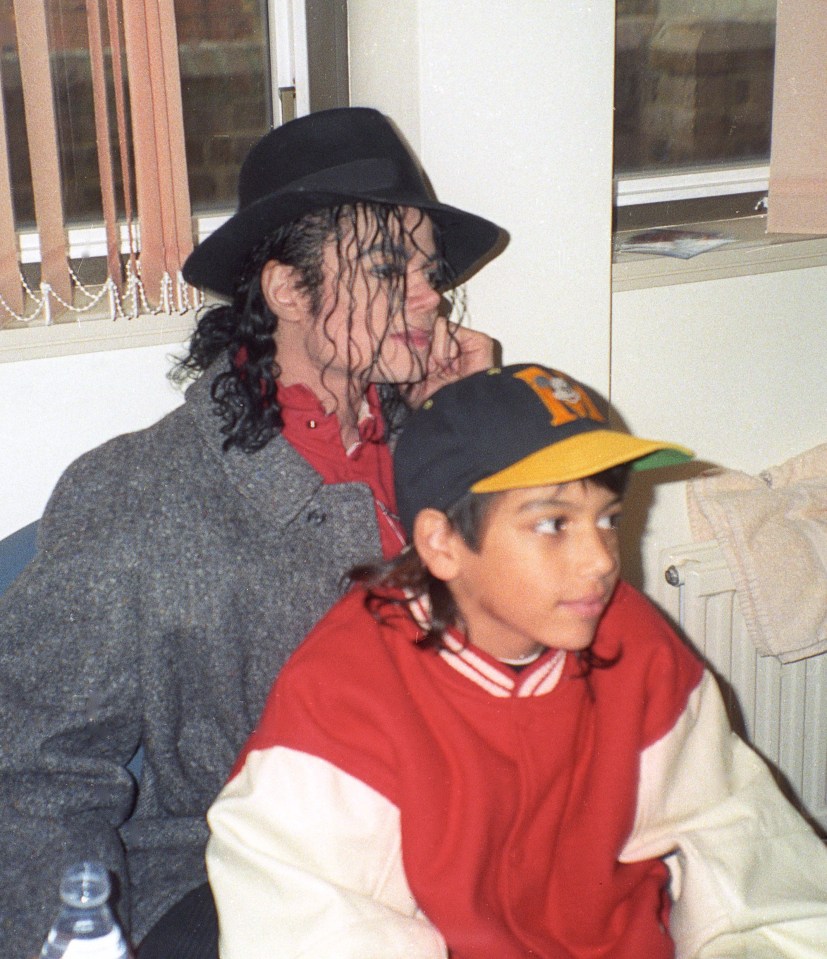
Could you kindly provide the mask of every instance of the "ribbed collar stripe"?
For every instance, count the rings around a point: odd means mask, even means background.
[[[558,650],[556,654],[541,666],[527,676],[524,683],[519,687],[518,696],[523,697],[538,696],[546,694],[555,688],[562,674],[566,658],[566,650]]]
[[[512,680],[510,686],[506,683],[494,682],[482,673],[460,653],[456,653],[446,649],[442,649],[439,654],[447,664],[493,696],[501,698],[512,698],[514,683]],[[497,677],[498,681],[506,677]]]
[[[449,631],[442,636],[443,647],[439,652],[440,657],[455,670],[491,694],[501,698],[509,698],[515,695],[520,699],[547,694],[555,688],[562,674],[566,658],[566,652],[561,650],[537,667],[530,667],[524,674],[515,674],[490,662],[470,647],[464,639]],[[427,630],[429,623],[428,602],[422,597],[414,597],[409,593],[409,604],[413,617],[421,628]]]

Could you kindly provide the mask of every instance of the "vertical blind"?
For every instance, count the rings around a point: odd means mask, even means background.
[[[40,266],[40,286],[32,290],[22,276],[8,157],[7,120],[0,96],[0,291],[5,316],[29,321],[38,316],[47,323],[60,312],[82,312],[107,295],[111,314],[185,310],[190,304],[190,295],[180,275],[180,266],[192,248],[191,212],[187,172],[174,0],[86,0],[86,19],[101,203],[106,239],[107,281],[95,291],[86,290],[72,269],[69,257],[50,42],[47,0],[15,0],[13,4]],[[120,180],[120,196],[116,195],[116,180]],[[112,80],[107,83],[107,63]]]
[[[778,0],[777,6],[774,93],[767,228],[769,232],[827,234],[827,0]]]

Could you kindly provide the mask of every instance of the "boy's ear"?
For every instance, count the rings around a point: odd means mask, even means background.
[[[276,260],[270,260],[262,266],[260,282],[263,296],[270,310],[278,316],[280,320],[294,320],[305,312],[304,305],[306,294],[298,285],[298,271],[294,268]]]
[[[431,508],[427,508],[420,511],[415,518],[412,535],[413,543],[418,555],[433,576],[449,583],[457,574],[459,568],[458,561],[461,538],[442,511]]]

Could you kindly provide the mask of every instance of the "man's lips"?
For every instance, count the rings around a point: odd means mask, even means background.
[[[393,334],[393,338],[402,342],[411,347],[418,349],[425,349],[429,347],[432,339],[432,331],[409,327],[405,331]]]

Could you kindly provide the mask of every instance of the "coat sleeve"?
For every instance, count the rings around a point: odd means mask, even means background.
[[[207,866],[219,913],[221,959],[315,959],[441,959],[447,955],[443,938],[418,909],[406,881],[401,856],[401,840],[398,809],[383,795],[325,760],[281,745],[248,753],[244,765],[219,796],[208,814],[211,836],[207,849]]]
[[[118,828],[129,814],[135,799],[135,783],[124,767],[133,754],[140,736],[140,716],[134,698],[138,672],[131,653],[131,609],[122,592],[126,571],[118,569],[104,538],[95,544],[71,518],[73,512],[52,508],[40,523],[40,548],[35,558],[7,590],[0,604],[0,907],[0,955],[25,958],[38,953],[59,906],[58,887],[61,871],[69,861],[97,857],[120,876],[119,913],[128,921],[128,892]],[[66,491],[65,483],[54,499],[60,500]]]
[[[731,730],[716,680],[707,672],[674,727],[642,754],[640,794],[633,832],[620,858],[626,861],[665,856],[672,875],[673,906],[670,925],[679,959],[823,959],[827,945],[827,851],[820,839],[782,795],[763,760]]]

